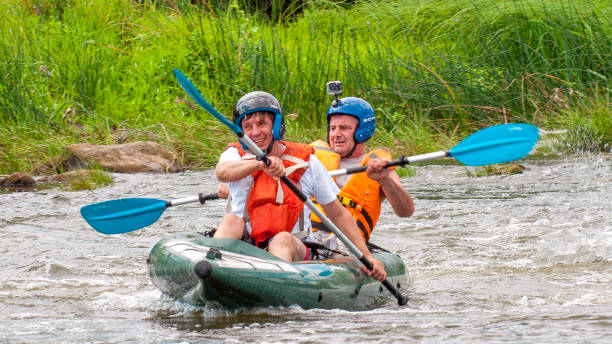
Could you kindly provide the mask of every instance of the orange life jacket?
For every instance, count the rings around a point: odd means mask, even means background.
[[[291,232],[302,212],[304,204],[285,184],[274,180],[261,170],[252,174],[254,181],[252,188],[247,198],[246,208],[251,226],[251,236],[257,246],[264,247],[273,236],[283,231]],[[286,147],[281,158],[288,173],[288,178],[298,185],[307,165],[299,163],[308,162],[313,149],[305,144],[282,141],[279,142]],[[241,157],[245,158],[246,152],[238,141],[227,146],[237,148]]]
[[[381,210],[382,196],[382,190],[380,184],[376,181],[368,177],[365,172],[354,173],[349,180],[342,188],[337,197],[343,205],[352,215],[361,231],[363,237],[366,243],[368,242],[372,232],[379,218]],[[337,170],[340,165],[341,156],[332,150],[330,146],[325,142],[318,140],[310,144],[314,149],[314,154],[321,161],[328,171]],[[377,149],[365,155],[359,165],[365,165],[368,160],[372,158],[386,159],[390,161],[391,157],[389,153],[381,149]],[[312,212],[311,219],[313,230],[327,230],[318,217]]]

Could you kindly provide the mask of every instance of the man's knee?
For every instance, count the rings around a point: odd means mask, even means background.
[[[294,236],[287,232],[280,232],[273,237],[270,242],[270,246],[274,246],[278,245],[286,247],[287,246],[291,246],[291,247],[295,246],[294,240],[295,238]]]
[[[282,258],[289,261],[303,260],[306,254],[306,249],[303,243],[297,238],[288,232],[280,232],[274,236],[269,245],[269,252]]]
[[[244,226],[245,224],[243,220],[239,217],[233,214],[227,214],[223,216],[223,217],[214,235],[215,238],[228,238],[241,239],[243,235]]]

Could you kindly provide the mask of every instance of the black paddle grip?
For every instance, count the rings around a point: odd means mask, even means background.
[[[399,305],[401,306],[406,305],[408,301],[408,297],[400,293],[400,291],[394,286],[390,283],[388,279],[385,279],[385,280],[381,282],[387,289],[397,300]],[[359,259],[362,263],[368,270],[372,270],[373,266],[371,262],[366,258],[363,256]]]
[[[405,165],[410,163],[408,159],[403,156],[398,159],[390,161],[386,163],[385,167],[397,166],[398,165],[405,166]],[[356,173],[363,172],[367,169],[367,166],[358,166],[356,167],[348,168],[346,169],[346,173],[347,175]]]
[[[199,202],[202,204],[203,204],[208,200],[212,200],[217,199],[219,198],[218,193],[212,193],[208,194],[198,193]]]

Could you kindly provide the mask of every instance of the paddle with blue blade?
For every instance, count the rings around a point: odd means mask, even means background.
[[[188,197],[167,201],[148,198],[129,198],[106,201],[85,206],[81,208],[81,216],[97,231],[104,234],[120,234],[129,232],[146,227],[157,221],[164,211],[169,207],[190,203],[200,202],[202,205],[207,200],[218,199],[217,193],[206,194],[206,195],[200,193],[198,196]]]
[[[539,129],[535,126],[529,124],[519,123],[512,123],[493,126],[482,129],[472,134],[448,151],[441,151],[429,153],[408,157],[404,157],[387,162],[386,166],[391,166],[404,165],[438,158],[451,157],[468,166],[478,166],[502,163],[520,159],[527,155],[533,148],[535,144],[539,139]],[[336,176],[361,172],[365,171],[368,166],[359,166],[357,167],[330,171],[330,175]]]
[[[243,133],[241,129],[223,116],[207,102],[196,88],[180,70],[174,69],[175,76],[181,86],[194,101],[233,131],[238,137],[241,142],[246,145],[251,152],[254,153],[257,159],[263,161],[266,165],[270,165],[270,161],[263,151],[247,136]],[[290,188],[307,207],[321,219],[328,229],[330,229],[361,262],[367,269],[372,270],[372,264],[363,254],[341,231],[320,209],[316,207],[312,201],[286,176],[281,177],[281,181]],[[400,293],[386,278],[382,283],[396,298],[400,306],[404,305],[408,302],[408,298]]]
[[[505,124],[484,128],[472,134],[448,151],[440,151],[392,160],[388,162],[386,166],[404,165],[438,158],[451,157],[468,166],[477,166],[501,163],[523,158],[529,153],[539,138],[539,129],[533,125],[519,123],[515,124]],[[82,215],[91,226],[98,231],[105,234],[118,234],[125,233],[143,228],[157,221],[167,207],[178,205],[205,201],[218,198],[217,194],[201,195],[183,198],[171,201],[133,198],[113,200],[94,204],[83,207],[81,211]],[[335,170],[329,172],[331,176],[337,176],[362,172],[366,170],[366,165],[352,168]]]

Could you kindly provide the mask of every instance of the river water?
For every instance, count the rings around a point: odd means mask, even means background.
[[[0,342],[5,343],[241,343],[245,342],[268,343],[294,342],[301,343],[467,343],[612,343],[612,158],[608,155],[570,157],[562,160],[523,160],[526,171],[518,176],[467,177],[467,167],[456,165],[430,165],[417,167],[418,176],[401,179],[415,199],[416,213],[406,220],[395,217],[387,202],[372,241],[402,256],[413,283],[409,307],[398,307],[392,299],[377,310],[358,312],[290,308],[258,309],[230,312],[210,307],[197,308],[167,299],[151,284],[146,273],[146,259],[151,246],[169,233],[206,230],[215,227],[224,207],[223,201],[210,201],[204,205],[184,205],[167,209],[156,224],[128,234],[105,236],[91,229],[78,213],[82,206],[96,202],[129,197],[172,199],[216,191],[213,171],[203,171],[166,175],[138,174],[114,174],[115,185],[93,191],[69,192],[54,190],[0,194],[0,310]]]

